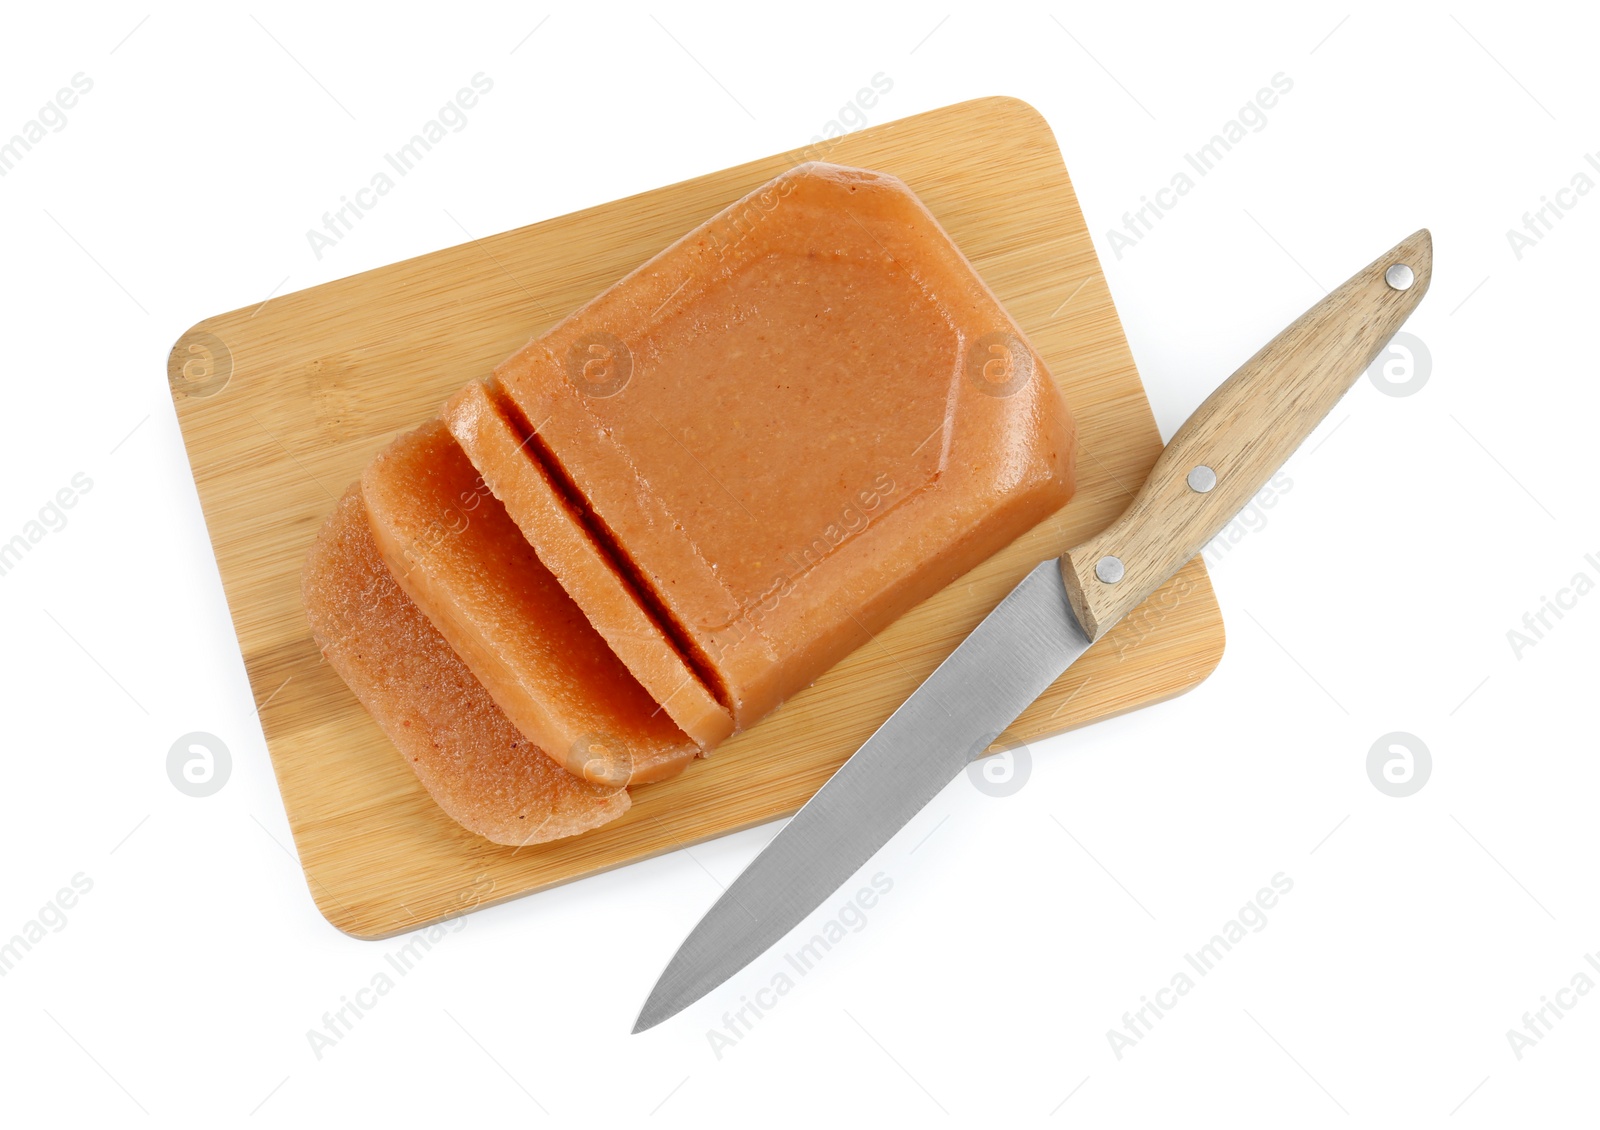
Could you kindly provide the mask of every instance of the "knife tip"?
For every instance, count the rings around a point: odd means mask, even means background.
[[[655,1027],[678,1013],[683,1007],[684,1002],[678,1002],[670,999],[667,993],[663,992],[662,985],[658,982],[643,1005],[630,1034],[638,1034]]]

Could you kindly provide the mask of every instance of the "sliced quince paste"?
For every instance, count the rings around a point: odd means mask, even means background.
[[[397,440],[369,463],[362,476],[362,492],[378,548],[400,586],[427,616],[519,730],[570,772],[604,785],[636,784],[659,780],[679,772],[700,751],[630,673],[545,566],[442,423],[435,421]]]
[[[372,537],[359,487],[353,485],[331,513],[310,550],[302,576],[302,593],[313,635],[327,660],[403,756],[439,807],[462,826],[499,844],[522,846],[570,836],[613,821],[630,808],[626,789],[590,783],[564,770],[519,732],[428,619],[396,584]]]
[[[539,440],[497,388],[473,381],[446,405],[441,416],[488,486],[533,547],[542,563],[553,573],[624,664],[673,720],[704,749],[710,749],[733,731],[730,712],[716,700],[650,610],[589,533],[581,503],[556,483],[542,460],[533,454]]]

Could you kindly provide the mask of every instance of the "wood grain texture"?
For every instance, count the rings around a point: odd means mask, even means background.
[[[315,903],[334,926],[359,937],[382,937],[794,812],[1032,566],[1080,542],[1121,513],[1161,452],[1160,439],[1055,140],[1036,110],[1011,98],[989,98],[952,106],[281,297],[198,323],[174,345],[168,376],[232,614],[297,847]],[[805,159],[822,159],[892,172],[920,195],[1025,330],[1063,388],[1080,430],[1078,491],[1070,505],[883,631],[772,716],[673,780],[634,789],[634,806],[621,820],[578,838],[520,849],[499,847],[462,829],[440,811],[313,644],[301,606],[299,573],[308,545],[344,488],[394,435],[432,416],[448,396],[726,204]],[[1221,657],[1224,630],[1204,568],[1197,558],[1100,642],[1024,714],[996,745],[1037,738],[1181,693],[1205,678]]]
[[[1112,525],[1062,556],[1062,571],[1072,606],[1090,639],[1095,639],[1146,598],[1215,535],[1254,497],[1361,375],[1424,297],[1431,281],[1432,243],[1426,228],[1409,236],[1327,295],[1249,359],[1197,408],[1170,440],[1135,499]],[[1406,290],[1392,288],[1385,280],[1386,269],[1395,263],[1411,267],[1415,279]],[[1119,559],[1126,572],[1108,583],[1096,575],[1096,563],[1108,555]],[[1196,466],[1210,467],[1216,484],[1203,493],[1190,488],[1187,477]]]

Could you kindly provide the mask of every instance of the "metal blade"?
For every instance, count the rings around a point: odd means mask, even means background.
[[[832,894],[912,817],[973,760],[1091,644],[1068,606],[1057,559],[1039,564],[825,784],[740,875],[694,929],[665,969],[641,1012],[633,1032],[641,1032],[676,1014],[753,961]]]

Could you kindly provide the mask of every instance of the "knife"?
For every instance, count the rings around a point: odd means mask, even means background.
[[[1098,639],[1185,564],[1243,508],[1340,399],[1417,306],[1430,284],[1432,261],[1431,233],[1422,228],[1356,274],[1282,331],[1215,390],[1175,433],[1131,504],[1110,527],[1061,556],[1038,564],[803,807],[726,890],[673,956],[643,1007],[633,1032],[647,1030],[687,1007],[758,957],[832,894],[969,763],[982,756],[1004,729]]]

